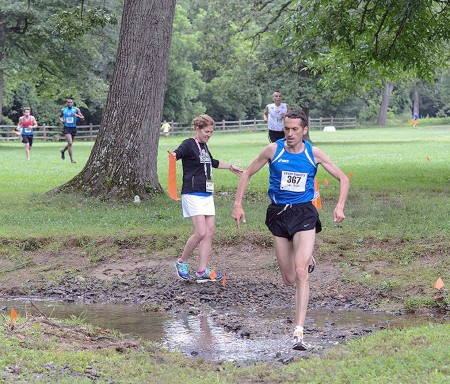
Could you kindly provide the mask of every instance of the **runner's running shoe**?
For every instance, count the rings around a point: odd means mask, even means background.
[[[174,265],[174,267],[177,272],[178,277],[184,280],[188,280],[190,277],[188,267],[188,263],[186,262],[181,263],[177,262]]]
[[[311,263],[313,264],[309,264],[308,269],[308,273],[312,273],[314,270],[316,263],[315,259],[312,255],[311,258],[310,263]]]
[[[60,149],[61,159],[64,160],[65,158],[65,153],[64,149]]]
[[[297,328],[294,330],[293,339],[293,349],[296,350],[304,351],[308,349],[307,345],[304,343],[303,338],[303,332]]]
[[[195,274],[197,283],[201,283],[211,281],[218,281],[222,280],[223,276],[222,274],[218,273],[214,270],[209,270],[211,269],[206,268],[205,272],[201,275],[199,275],[196,271]]]

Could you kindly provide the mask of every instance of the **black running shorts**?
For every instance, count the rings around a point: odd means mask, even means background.
[[[22,135],[22,143],[26,144],[28,143],[30,147],[32,146],[33,142],[33,135]]]
[[[63,133],[64,135],[69,134],[73,136],[76,136],[77,134],[77,127],[70,127],[64,126],[63,129]]]
[[[267,208],[266,219],[265,223],[274,236],[286,238],[291,240],[296,232],[311,230],[315,228],[316,233],[319,233],[322,229],[321,224],[317,210],[311,202],[307,202],[309,203],[281,205],[277,204],[272,204]]]
[[[280,131],[276,131],[268,129],[270,130],[268,132],[269,142],[274,142],[280,139],[281,139],[285,138],[285,134],[284,130]]]

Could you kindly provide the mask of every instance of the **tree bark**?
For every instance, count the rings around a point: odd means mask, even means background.
[[[419,116],[419,94],[418,85],[416,81],[414,85],[413,96],[413,115],[416,114]]]
[[[4,53],[6,37],[6,32],[5,28],[6,24],[6,16],[4,13],[0,12],[0,118],[2,115],[3,102],[4,84],[4,74],[3,67]]]
[[[169,53],[176,0],[125,0],[115,67],[98,136],[87,163],[81,173],[65,184],[49,192],[53,193],[61,191],[117,199],[127,199],[137,194],[143,197],[162,192],[157,173],[157,162],[159,135],[168,67]],[[76,141],[73,147],[76,155]]]
[[[382,98],[379,115],[378,117],[377,124],[380,126],[385,126],[387,119],[387,113],[389,105],[390,99],[393,89],[394,83],[390,82],[387,82],[385,86]]]

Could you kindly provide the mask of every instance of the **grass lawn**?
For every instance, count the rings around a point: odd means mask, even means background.
[[[347,130],[328,133],[313,131],[311,135],[316,145],[326,151],[337,165],[351,176],[351,189],[346,208],[347,220],[340,231],[358,236],[390,237],[394,232],[396,237],[440,236],[448,231],[449,191],[450,129],[433,127],[429,129],[396,128]],[[50,197],[44,193],[69,180],[81,171],[88,158],[92,146],[91,142],[74,142],[74,153],[78,164],[71,164],[68,160],[62,161],[59,156],[60,143],[34,142],[30,161],[26,160],[23,146],[19,141],[0,143],[0,170],[2,177],[0,188],[0,199],[4,202],[0,218],[0,230],[4,237],[76,235],[98,235],[113,234],[124,230],[140,233],[163,231],[180,226],[190,226],[189,221],[181,220],[180,203],[171,200],[165,195],[139,205],[129,204],[112,205],[93,199],[62,195]],[[245,168],[267,143],[266,133],[253,133],[231,134],[216,133],[208,145],[214,157]],[[230,217],[237,180],[236,176],[224,170],[216,170],[214,176],[217,193],[218,226],[230,230],[235,225]],[[249,213],[248,228],[259,230],[265,209],[268,171],[267,167],[252,178],[244,207]],[[324,208],[321,216],[325,225],[332,227],[331,214],[337,194],[337,181],[331,178],[320,168],[318,174]],[[159,149],[158,172],[161,186],[167,189],[167,150],[174,150],[183,138],[179,136],[161,138]],[[181,165],[178,161],[178,180],[181,187]],[[323,185],[324,177],[330,181],[327,187]]]
[[[351,283],[370,286],[388,292],[395,298],[416,289],[422,293],[407,297],[403,307],[412,310],[434,305],[432,282],[439,276],[450,285],[450,131],[449,127],[416,128],[383,128],[346,130],[329,133],[312,131],[311,137],[315,144],[324,150],[345,173],[351,175],[351,189],[345,211],[347,220],[337,227],[332,220],[332,213],[338,194],[338,184],[321,169],[318,173],[323,207],[321,218],[324,230],[319,236],[322,242],[318,258],[340,253],[341,266],[349,268],[342,278]],[[95,359],[106,376],[118,382],[147,382],[244,383],[256,382],[267,383],[403,383],[416,382],[439,383],[450,382],[449,351],[450,325],[445,324],[400,331],[387,331],[353,341],[321,357],[278,368],[264,365],[244,368],[212,366],[178,357],[159,355],[148,350],[119,355],[107,351],[85,352],[63,352],[39,339],[39,329],[31,329],[29,335],[24,336],[33,348],[24,348],[20,340],[6,333],[0,336],[0,361],[2,366],[13,366],[14,361],[22,360],[25,381],[36,382],[31,374],[42,368],[42,361],[52,360],[61,367],[67,362],[77,369]],[[82,170],[93,144],[88,142],[74,142],[74,153],[77,164],[61,160],[59,150],[63,143],[34,142],[30,161],[26,160],[22,143],[15,142],[0,142],[0,202],[0,257],[21,257],[21,252],[34,245],[45,248],[64,243],[67,238],[79,238],[87,240],[107,238],[140,239],[144,243],[158,237],[157,247],[181,247],[191,231],[190,221],[182,219],[180,202],[172,201],[166,194],[136,205],[132,202],[116,204],[79,196],[63,195],[50,196],[45,193],[69,180]],[[238,177],[225,170],[214,171],[214,178],[216,191],[217,225],[215,244],[232,239],[236,241],[258,237],[271,239],[264,225],[268,171],[266,167],[252,178],[244,203],[248,223],[238,233],[231,215]],[[233,134],[216,132],[208,144],[214,157],[245,168],[268,142],[265,132]],[[185,137],[173,136],[159,140],[158,176],[163,189],[167,187],[168,150],[174,150]],[[390,264],[389,271],[367,271],[364,264],[374,260]],[[0,370],[0,378],[10,380],[12,376]],[[181,187],[181,164],[178,164],[178,180]],[[66,382],[63,375],[52,382]],[[444,303],[448,307],[449,298],[446,292]]]

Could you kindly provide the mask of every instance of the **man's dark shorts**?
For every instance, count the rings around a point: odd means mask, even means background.
[[[28,142],[30,147],[31,147],[33,143],[33,135],[22,135],[22,143],[27,144]]]
[[[321,224],[317,210],[311,202],[308,203],[285,205],[272,204],[267,208],[266,219],[265,223],[274,236],[286,238],[291,240],[296,232],[311,230],[315,228],[316,233],[319,233],[322,229]]]
[[[285,135],[284,130],[280,131],[276,131],[272,130],[269,129],[268,134],[269,140],[270,142],[274,142],[280,139],[285,138]]]
[[[63,129],[63,133],[64,135],[69,134],[73,136],[76,136],[77,134],[77,127],[68,127],[64,126]]]

